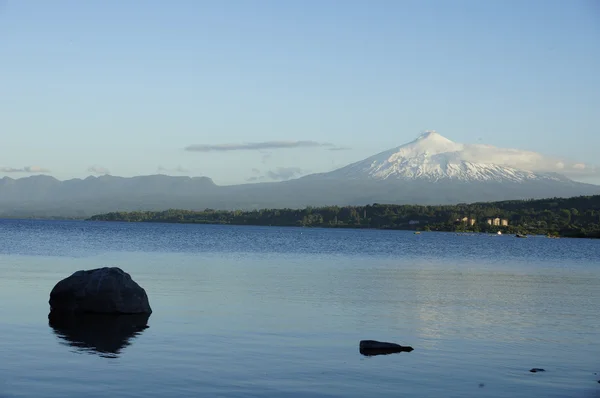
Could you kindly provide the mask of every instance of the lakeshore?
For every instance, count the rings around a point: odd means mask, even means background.
[[[244,211],[240,210],[216,210],[212,209],[196,210],[171,209],[160,211],[113,212],[90,217],[88,221],[147,222],[162,223],[244,225],[261,226],[337,228],[459,232],[467,232],[495,234],[534,235],[545,235],[551,237],[600,238],[600,196],[582,196],[569,198],[555,198],[535,200],[491,202],[437,206],[399,205],[376,204],[364,206],[341,206],[309,207],[302,209],[265,209]]]

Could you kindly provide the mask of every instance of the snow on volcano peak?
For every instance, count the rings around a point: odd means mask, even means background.
[[[397,159],[400,157],[413,157],[421,155],[425,155],[427,156],[459,151],[463,149],[464,145],[455,143],[434,131],[428,131],[423,134],[413,141],[409,143],[388,151],[381,153],[380,155],[390,155],[390,161]]]
[[[367,179],[382,180],[393,179],[438,181],[442,180],[514,182],[522,182],[541,179],[564,180],[565,177],[534,171],[536,165],[548,164],[549,160],[541,155],[533,152],[499,148],[488,145],[455,143],[434,131],[427,131],[411,142],[360,161],[329,173],[328,177],[351,179]],[[528,167],[518,167],[524,164]]]

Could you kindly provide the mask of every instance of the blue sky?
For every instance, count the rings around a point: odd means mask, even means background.
[[[127,176],[160,172],[176,175],[207,175],[220,184],[283,178],[300,173],[327,171],[410,141],[427,129],[434,129],[453,141],[525,149],[596,165],[600,138],[600,4],[595,0],[345,1],[340,0],[270,1],[140,1],[128,0],[78,1],[0,0],[0,171],[0,175],[22,177],[44,170],[62,180],[108,170],[114,175]]]

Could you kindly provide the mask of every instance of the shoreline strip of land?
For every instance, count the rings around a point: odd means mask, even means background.
[[[244,225],[259,226],[382,229],[424,231],[469,232],[515,234],[520,236],[533,235],[546,235],[550,237],[600,238],[600,195],[565,198],[554,198],[534,200],[521,200],[433,206],[376,204],[361,206],[328,206],[299,209],[221,210],[210,209],[196,210],[171,209],[160,211],[145,211],[113,212],[95,215],[86,220],[91,221],[150,222],[166,223]]]

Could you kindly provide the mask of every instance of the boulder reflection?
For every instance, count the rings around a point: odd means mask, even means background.
[[[410,350],[406,349],[399,349],[371,348],[359,348],[359,352],[364,356],[371,357],[369,356],[387,355],[404,352],[410,352]]]
[[[150,315],[146,314],[117,315],[109,314],[70,314],[50,312],[49,316],[49,325],[64,344],[74,348],[78,351],[97,355],[108,358],[118,358],[123,349],[131,344],[131,340],[137,337],[148,327],[147,323]]]

